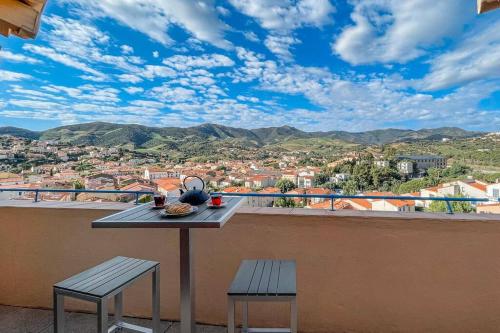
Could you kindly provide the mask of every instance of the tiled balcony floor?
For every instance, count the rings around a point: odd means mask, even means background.
[[[26,308],[0,305],[0,333],[53,333],[52,316],[52,310],[30,309]],[[65,332],[70,333],[89,333],[96,332],[97,320],[96,315],[90,314],[71,312],[65,312]],[[220,326],[198,325],[197,330],[198,333],[226,333],[226,328]],[[179,333],[179,322],[162,321],[161,326],[162,332],[167,333]],[[135,324],[150,327],[151,321],[146,319],[130,318],[126,318],[126,321]],[[121,332],[131,332],[126,329]],[[110,316],[110,323],[113,317]]]

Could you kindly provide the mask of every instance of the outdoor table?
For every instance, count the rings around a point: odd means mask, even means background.
[[[221,228],[234,214],[244,198],[239,197],[224,197],[225,207],[217,209],[209,209],[206,204],[198,205],[198,211],[188,216],[171,218],[162,217],[160,213],[164,210],[152,209],[152,203],[143,204],[135,207],[97,220],[91,223],[93,228],[175,228],[179,229],[180,239],[180,288],[181,306],[180,310],[181,330],[182,333],[192,333],[196,331],[195,318],[195,309],[194,305],[195,299],[193,258],[193,249],[191,229],[198,228]],[[168,198],[168,203],[177,201],[177,198]]]

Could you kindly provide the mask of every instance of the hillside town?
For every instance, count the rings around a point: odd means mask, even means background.
[[[454,175],[451,170],[456,169],[457,165],[449,165],[446,157],[431,155],[401,155],[373,154],[368,157],[357,152],[348,153],[336,161],[320,166],[299,164],[297,156],[284,154],[279,159],[227,160],[215,162],[187,162],[177,163],[155,156],[115,147],[76,146],[48,140],[29,140],[8,135],[0,136],[0,200],[34,200],[35,190],[52,189],[78,189],[83,190],[159,192],[169,197],[178,196],[185,178],[187,187],[200,186],[195,179],[186,177],[196,175],[203,178],[209,191],[218,191],[229,193],[289,194],[296,197],[279,198],[275,196],[246,197],[246,205],[262,207],[294,207],[311,209],[361,210],[412,212],[419,211],[447,211],[445,203],[426,200],[401,200],[384,198],[389,196],[488,198],[491,202],[473,203],[458,203],[454,209],[462,212],[500,213],[500,184],[498,179],[490,183],[465,176],[454,179],[441,177],[430,186],[416,187],[404,193],[405,184],[426,179],[430,175],[438,173]],[[36,200],[53,201],[68,201],[129,202],[135,199],[134,193],[96,193],[46,192],[40,191]],[[333,202],[328,198],[320,197],[334,193],[355,195],[359,197],[337,199]],[[139,199],[144,202],[150,199],[146,194]],[[362,185],[369,173],[370,181]],[[20,191],[1,191],[14,188]]]

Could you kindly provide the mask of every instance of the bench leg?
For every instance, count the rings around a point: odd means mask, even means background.
[[[108,318],[107,299],[105,298],[98,301],[97,306],[98,325],[97,329],[98,333],[107,333],[108,331]]]
[[[243,333],[247,333],[248,331],[248,302],[243,302],[243,306],[242,323],[242,331]]]
[[[53,295],[53,300],[54,304],[53,304],[54,326],[54,332],[57,333],[63,333],[64,331],[64,296],[56,293],[54,290]]]
[[[296,298],[292,298],[294,299],[290,302],[290,306],[291,328],[291,333],[297,333],[298,328],[297,309],[297,305]]]
[[[160,267],[156,265],[156,267],[152,274],[152,314],[153,328],[152,333],[160,333]]]
[[[123,322],[123,292],[117,293],[114,297],[115,315],[114,313],[115,320],[115,324],[118,324]],[[121,329],[117,330],[120,331]]]
[[[235,303],[232,297],[228,297],[228,324],[227,322],[228,328],[227,327],[228,333],[235,333]]]

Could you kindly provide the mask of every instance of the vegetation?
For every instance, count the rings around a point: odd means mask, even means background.
[[[293,198],[279,198],[275,201],[274,205],[275,207],[290,208],[296,207],[296,204]]]
[[[281,179],[277,181],[275,186],[280,189],[281,193],[285,193],[292,190],[296,188],[296,187],[295,183],[288,179]]]
[[[450,204],[454,213],[469,213],[474,211],[474,207],[472,206],[470,202],[456,201],[452,201],[454,202],[450,202]],[[429,207],[428,211],[433,212],[448,212],[448,207],[446,202],[444,201],[432,201]],[[454,197],[460,198],[463,196],[456,196]]]

